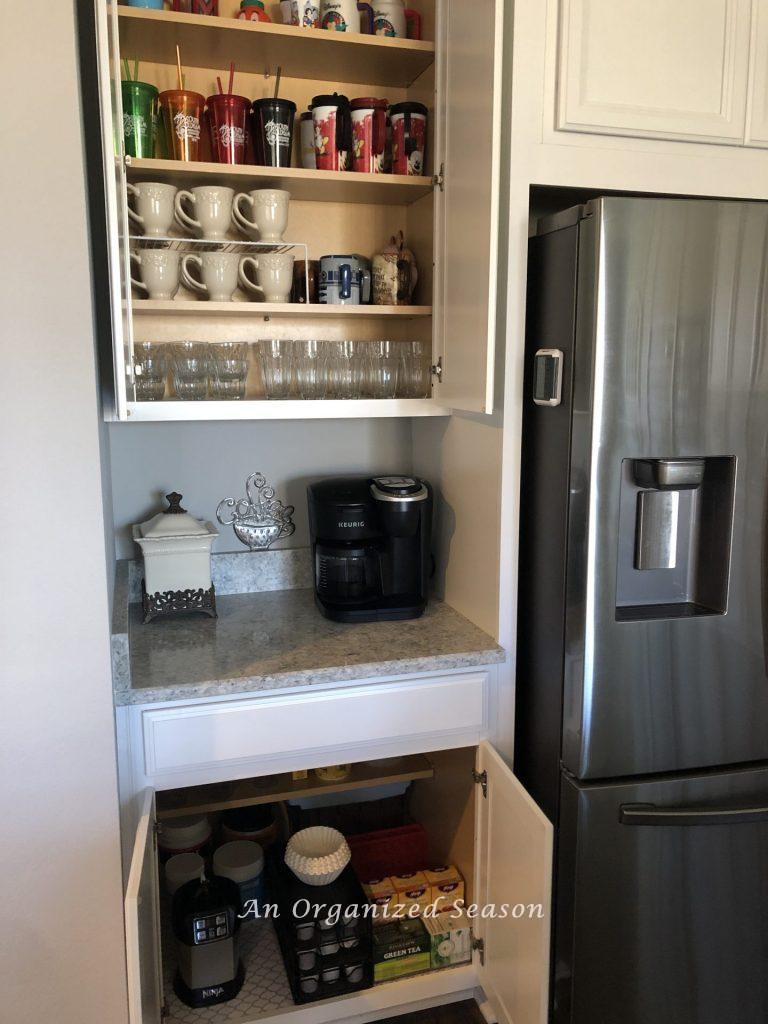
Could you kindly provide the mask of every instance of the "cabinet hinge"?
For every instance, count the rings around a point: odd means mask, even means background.
[[[430,373],[432,377],[436,379],[439,384],[443,378],[443,370],[442,355],[437,359],[437,363],[430,366]]]
[[[433,175],[432,180],[433,187],[438,188],[442,193],[444,190],[444,185],[445,181],[444,174],[444,165],[441,163],[439,171],[437,174]]]
[[[162,833],[162,826],[156,819],[152,823],[153,843],[156,850],[158,843],[158,838]]]
[[[487,799],[488,793],[488,784],[487,771],[478,772],[473,769],[473,779],[476,784],[480,785],[482,789],[483,797]]]
[[[485,962],[485,946],[483,938],[473,938],[472,945],[472,949],[478,952],[481,966],[484,966]]]

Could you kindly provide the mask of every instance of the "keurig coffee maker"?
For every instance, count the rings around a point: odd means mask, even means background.
[[[186,1005],[196,1008],[217,1004],[234,998],[241,989],[244,978],[244,968],[240,959],[238,935],[240,926],[238,915],[240,895],[238,886],[229,879],[214,877],[209,879],[195,880],[185,883],[173,894],[172,919],[178,966],[174,982],[175,992]]]
[[[428,483],[413,477],[392,475],[371,478],[357,477],[327,479],[308,486],[309,521],[313,555],[316,604],[327,618],[343,622],[363,622],[417,618],[422,614],[427,604],[431,556],[432,489]]]

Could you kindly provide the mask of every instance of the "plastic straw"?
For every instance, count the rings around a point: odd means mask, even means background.
[[[180,56],[180,52],[179,45],[176,43],[177,70],[178,78],[178,86],[180,90],[183,90],[184,86]]]
[[[274,99],[277,99],[278,97],[279,88],[281,76],[281,66],[278,66],[275,81]]]
[[[219,94],[223,94],[223,88],[221,78],[220,76],[217,76],[217,82],[219,93]]]
[[[138,79],[139,60],[135,58],[134,62],[133,77],[134,81],[137,81]]]
[[[230,69],[229,84],[228,93],[231,95],[233,91],[233,84],[234,80],[235,66],[234,62],[230,62]]]

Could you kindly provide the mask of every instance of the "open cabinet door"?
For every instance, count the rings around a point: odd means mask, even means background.
[[[443,190],[436,195],[437,294],[439,307],[436,353],[442,358],[442,373],[434,394],[440,404],[461,410],[490,413],[493,409],[493,387],[499,218],[503,0],[484,0],[474,3],[463,0],[444,0],[439,6],[438,88],[437,169],[442,162]]]
[[[508,916],[476,920],[475,933],[484,943],[479,972],[482,986],[500,1024],[546,1024],[548,1016],[548,993],[553,827],[492,746],[481,742],[478,752],[478,771],[485,774],[485,796],[477,799],[478,865],[477,889],[479,906],[494,906],[499,914],[507,904]]]
[[[104,395],[113,397],[112,407],[105,410],[111,418],[126,419],[126,401],[133,397],[131,295],[125,166],[123,156],[123,124],[117,3],[110,0],[95,0],[95,79],[83,81],[83,100],[87,117],[98,118],[101,130],[101,159],[98,167],[89,161],[89,200],[94,251],[98,258],[105,249],[106,267],[99,258],[94,261],[94,296],[97,313],[100,363]]]
[[[125,897],[125,922],[128,986],[129,1016],[130,1024],[159,1024],[163,999],[159,909],[159,887],[155,824],[155,795],[153,790],[147,788],[141,796],[142,804]]]

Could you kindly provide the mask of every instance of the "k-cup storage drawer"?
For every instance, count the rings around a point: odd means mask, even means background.
[[[273,691],[260,697],[141,710],[141,724],[146,782],[160,789],[250,775],[400,753],[411,753],[477,742],[486,735],[489,718],[489,670],[479,670],[460,674],[311,690],[281,695]]]

